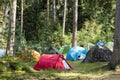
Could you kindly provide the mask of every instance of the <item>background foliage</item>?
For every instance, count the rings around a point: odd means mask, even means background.
[[[21,8],[21,2],[22,1],[18,0],[17,5],[17,16],[16,39],[16,45],[17,49],[15,50],[18,50],[21,45],[24,48],[28,46],[29,44],[30,43],[34,45],[36,44],[40,44],[39,46],[45,47],[52,46],[59,48],[63,45],[68,44],[68,45],[71,44],[72,35],[72,31],[73,13],[73,2],[72,0],[67,2],[67,13],[66,22],[65,35],[66,36],[62,37],[62,28],[63,10],[64,6],[63,4],[63,0],[60,0],[56,1],[56,11],[57,17],[56,24],[53,24],[52,17],[52,1],[50,1],[50,12],[49,23],[46,22],[46,12],[47,4],[46,0],[33,0],[27,1],[29,0],[24,0],[24,20],[23,33],[22,35],[18,34],[20,33],[20,20],[21,12],[20,14]],[[113,41],[114,24],[115,10],[115,1],[113,0],[104,0],[100,1],[94,0],[79,0],[78,13],[78,45],[82,44],[86,45],[88,42],[95,43],[99,41],[105,41],[103,42]],[[4,24],[2,23],[4,14],[3,11],[4,7],[2,7],[0,10],[0,24],[2,24],[0,28],[2,27],[2,32],[0,32],[0,47],[2,48],[6,46],[6,44],[7,36],[3,35],[5,33]],[[5,6],[6,2],[2,2],[0,5],[2,6]],[[7,25],[5,28],[8,28],[9,23]],[[25,38],[21,40],[21,36]],[[24,44],[22,42],[23,40]]]

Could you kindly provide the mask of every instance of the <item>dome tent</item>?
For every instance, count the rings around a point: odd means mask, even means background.
[[[25,50],[27,51],[22,51],[22,52],[18,57],[19,61],[20,60],[32,61],[30,60],[38,61],[39,59],[41,54],[35,50]]]
[[[114,42],[108,42],[105,44],[107,48],[109,48],[112,52],[113,50]]]
[[[51,47],[47,47],[45,50],[45,53],[50,54],[60,54],[61,52],[56,48],[52,46],[49,46]]]
[[[71,45],[65,45],[61,47],[59,51],[60,53],[65,54],[66,54],[71,47]]]
[[[42,70],[40,69],[47,70],[51,69],[60,70],[71,70],[72,68],[69,63],[65,60],[63,55],[61,54],[42,54],[40,60],[35,64],[33,68],[36,70]]]
[[[70,48],[68,52],[67,53],[66,60],[73,60],[76,61],[74,60],[84,59],[86,57],[87,51],[85,48],[79,46],[75,46],[75,47]]]
[[[94,46],[96,46],[92,43],[87,43],[87,50],[91,50],[89,49],[92,48]]]
[[[105,43],[101,42],[98,43],[88,51],[88,52],[85,59],[81,62],[83,63],[87,62],[91,62],[104,61],[110,61],[112,55],[112,51],[108,49],[105,45]]]
[[[6,49],[0,49],[0,57],[6,56],[5,55],[6,51]]]

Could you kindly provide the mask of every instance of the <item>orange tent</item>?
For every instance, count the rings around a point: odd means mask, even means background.
[[[34,50],[27,50],[29,51],[24,51],[19,55],[18,59],[23,60],[28,60],[26,59],[31,60],[39,61],[40,55],[40,53]]]

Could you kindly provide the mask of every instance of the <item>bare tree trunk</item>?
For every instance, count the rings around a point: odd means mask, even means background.
[[[114,39],[114,45],[112,58],[110,64],[110,65],[112,69],[115,69],[117,65],[120,65],[120,0],[116,0],[116,13],[115,26]]]
[[[78,17],[78,0],[74,0],[74,4],[73,8],[74,6],[73,11],[73,30],[72,43],[72,47],[76,46],[77,44],[77,29]]]
[[[16,20],[16,12],[17,0],[12,0],[12,6],[10,18],[10,31],[9,35],[10,35],[8,39],[7,48],[7,52],[8,56],[13,56],[13,52],[15,39],[15,34]]]
[[[9,14],[8,13],[10,10],[9,5],[8,1],[4,7],[5,7],[3,10],[4,16],[3,17],[4,27],[6,27],[7,26],[9,21],[8,20]]]
[[[47,23],[49,23],[49,0],[47,0]]]
[[[23,31],[23,0],[21,0],[21,35]]]
[[[56,0],[53,0],[53,21],[55,24],[56,20]]]
[[[67,4],[67,0],[64,0],[64,9],[63,22],[63,37],[65,33],[65,26],[66,18],[66,14]]]
[[[4,13],[3,20],[5,23],[7,16],[8,18],[8,12],[9,10],[8,5],[10,4],[7,3],[4,9]]]

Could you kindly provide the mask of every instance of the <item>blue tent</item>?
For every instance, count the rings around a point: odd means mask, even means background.
[[[67,53],[66,60],[73,60],[84,59],[86,57],[87,51],[85,48],[77,46],[73,47],[70,49],[69,50]]]
[[[105,44],[106,43],[101,41],[96,43],[98,46],[104,46]]]

